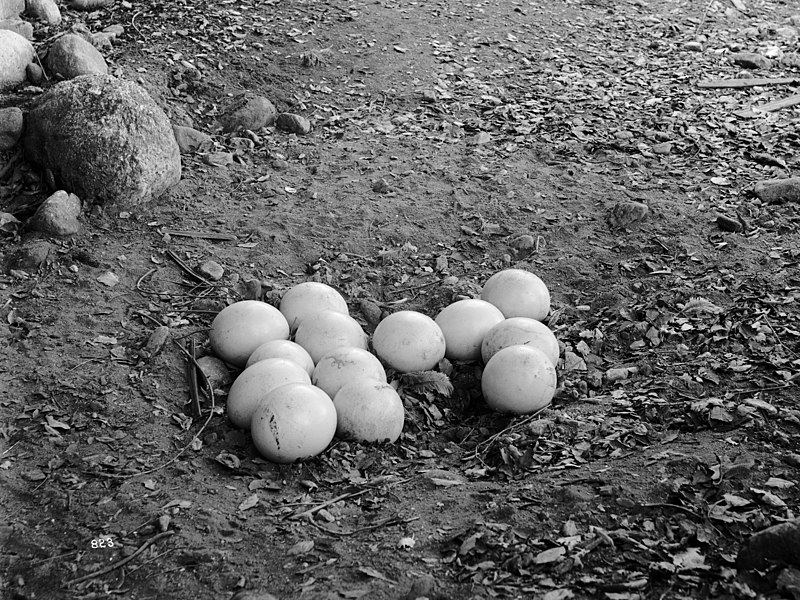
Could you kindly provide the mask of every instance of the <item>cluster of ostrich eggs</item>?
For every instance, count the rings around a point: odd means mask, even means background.
[[[346,301],[334,288],[318,282],[304,282],[285,292],[278,309],[262,301],[249,300],[237,302],[221,310],[213,320],[209,335],[210,347],[219,358],[242,370],[231,386],[227,400],[227,416],[235,426],[250,431],[255,447],[268,460],[278,463],[289,463],[321,454],[335,437],[362,442],[396,441],[402,432],[405,415],[402,401],[395,388],[388,384],[385,370],[380,360],[368,350],[368,338],[358,322],[350,316]]]
[[[485,282],[480,298],[458,300],[442,309],[435,318],[407,309],[387,315],[375,328],[371,342],[357,321],[350,316],[346,301],[333,287],[317,282],[299,283],[284,293],[278,309],[262,301],[249,300],[234,303],[216,314],[209,335],[211,348],[221,359],[242,370],[229,390],[226,414],[235,426],[249,431],[259,453],[272,462],[288,463],[322,453],[335,437],[362,442],[396,441],[402,433],[405,414],[401,397],[387,381],[386,366],[400,373],[434,370],[443,358],[456,362],[482,361],[484,365],[481,384],[485,402],[496,411],[514,414],[530,414],[549,404],[555,392],[559,345],[553,333],[542,321],[550,311],[550,294],[544,282],[534,274],[517,268],[497,272]]]

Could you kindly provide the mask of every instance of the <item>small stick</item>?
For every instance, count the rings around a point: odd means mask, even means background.
[[[317,505],[301,513],[294,514],[288,518],[293,519],[297,519],[309,517],[309,518],[313,516],[313,514],[324,508],[342,500],[353,498],[362,495],[368,491],[368,489],[364,489],[357,492],[346,493],[327,501]]]
[[[183,260],[178,257],[176,253],[169,249],[166,250],[169,257],[173,259],[186,273],[205,284],[210,286],[214,286],[214,283],[208,280],[197,273],[186,264]]]
[[[312,519],[310,519],[310,523],[320,530],[330,534],[344,537],[367,531],[373,530],[388,526],[409,523],[419,519],[421,517],[413,517],[406,519],[395,517],[384,520],[379,523],[363,527],[353,530],[338,531],[332,530],[318,523]]]
[[[196,343],[193,337],[189,339],[188,346],[187,374],[189,385],[189,389],[192,406],[192,416],[197,420],[201,415],[201,409],[199,396],[196,354]]]
[[[177,237],[185,237],[207,239],[225,241],[235,241],[237,240],[236,236],[229,234],[210,232],[179,230],[171,230],[167,229],[162,232],[166,234]]]
[[[130,555],[100,570],[69,581],[64,584],[68,586],[84,582],[111,572],[123,566],[132,560],[140,554],[148,547],[161,539],[173,535],[174,531],[167,531],[156,535],[146,541],[135,551]]]

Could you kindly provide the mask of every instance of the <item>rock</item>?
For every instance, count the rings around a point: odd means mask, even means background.
[[[10,88],[18,85],[26,80],[26,66],[34,60],[35,52],[31,42],[19,34],[9,30],[0,30],[0,90]]]
[[[361,299],[359,302],[359,309],[369,325],[375,326],[381,321],[382,309],[374,302],[366,299]]]
[[[420,598],[433,598],[436,592],[436,580],[430,573],[418,578],[413,581],[409,591],[404,598],[407,600],[416,600]]]
[[[800,570],[791,568],[783,569],[776,579],[776,586],[779,592],[785,592],[785,597],[789,598],[790,597],[796,600],[800,600]]]
[[[684,49],[688,51],[699,52],[703,52],[703,44],[698,41],[689,41],[684,44]]]
[[[70,0],[70,7],[77,10],[86,10],[86,11],[99,9],[111,5],[113,0]]]
[[[179,125],[173,125],[173,132],[181,154],[188,154],[209,149],[214,144],[210,136],[193,128]]]
[[[5,151],[10,149],[16,145],[19,140],[23,130],[24,122],[23,112],[17,107],[0,108],[0,151]]]
[[[46,262],[52,248],[51,244],[44,241],[35,241],[13,253],[7,263],[7,269],[13,269],[27,271],[35,271]]]
[[[160,108],[141,87],[131,82],[105,75],[87,75],[59,83],[48,90],[36,103],[28,115],[23,141],[26,159],[41,167],[51,171],[58,186],[88,201],[132,206],[160,196],[180,181],[181,171],[180,152],[168,119]]]
[[[7,19],[0,21],[0,30],[8,30],[16,33],[28,40],[33,40],[33,25],[30,23],[21,19]]]
[[[276,597],[269,593],[265,592],[248,591],[244,590],[240,590],[229,600],[278,600]]]
[[[667,141],[661,143],[655,144],[652,148],[653,153],[659,155],[669,155],[672,151],[672,142]]]
[[[61,23],[62,18],[58,6],[54,0],[26,0],[26,14],[36,19],[43,21],[50,26],[55,26]]]
[[[534,237],[528,234],[524,234],[518,236],[510,241],[511,247],[520,252],[534,250],[536,247],[536,241]]]
[[[767,203],[796,202],[800,201],[800,177],[794,177],[785,179],[763,180],[756,183],[753,191],[757,198]]]
[[[170,335],[170,327],[163,325],[154,329],[145,345],[142,349],[142,354],[146,357],[152,357],[159,353],[169,339]]]
[[[215,389],[222,388],[232,382],[233,379],[228,368],[223,361],[218,358],[211,356],[204,356],[196,360],[198,364],[208,380],[211,387]]]
[[[618,202],[611,210],[607,218],[609,225],[614,228],[626,228],[639,223],[645,219],[649,212],[649,207],[643,203],[631,201]]]
[[[739,569],[762,569],[774,562],[784,563],[793,566],[800,566],[800,518],[769,527],[752,535],[739,552],[736,563]]]
[[[26,76],[29,82],[35,85],[39,85],[44,79],[44,74],[43,70],[39,64],[35,62],[27,64],[26,71]]]
[[[719,215],[716,219],[716,223],[720,230],[724,231],[737,233],[742,232],[744,228],[742,224],[738,220],[727,217],[723,215]]]
[[[729,60],[735,64],[746,69],[750,69],[757,70],[762,69],[767,70],[772,67],[772,61],[769,59],[757,53],[745,52],[737,52],[729,55]]]
[[[79,220],[82,208],[81,200],[76,196],[65,191],[59,190],[46,199],[37,210],[30,221],[30,225],[33,230],[57,236],[66,236],[73,235],[79,232],[81,227]]]
[[[47,55],[46,64],[50,73],[66,79],[71,79],[83,75],[97,74],[104,75],[108,73],[108,67],[103,56],[93,45],[77,34],[66,34],[54,42]]]
[[[783,66],[794,68],[800,67],[800,54],[794,52],[785,53],[781,58],[780,61]]]
[[[224,268],[218,263],[209,259],[198,266],[198,272],[205,277],[213,281],[218,281],[224,276]]]
[[[25,0],[2,0],[0,3],[0,20],[11,19],[18,18],[25,10]]]
[[[241,94],[234,103],[227,107],[223,115],[218,120],[224,132],[231,133],[246,130],[257,131],[271,124],[275,121],[276,110],[273,104],[266,98],[262,96],[255,96],[248,94]]]
[[[275,124],[278,129],[291,133],[302,135],[308,134],[311,129],[311,124],[307,118],[291,113],[282,113],[277,116]]]
[[[373,182],[372,189],[373,192],[379,193],[383,194],[391,192],[392,188],[385,178],[381,178]]]

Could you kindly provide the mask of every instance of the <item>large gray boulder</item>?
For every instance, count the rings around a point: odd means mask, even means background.
[[[32,43],[14,31],[0,29],[0,90],[13,87],[20,84],[26,80],[26,66],[33,61],[35,52]]]
[[[24,12],[26,7],[25,0],[0,0],[0,20],[5,19],[11,19],[19,17]]]
[[[131,206],[156,198],[179,182],[181,174],[181,162],[179,150],[170,122],[163,111],[141,87],[131,82],[106,75],[84,75],[55,85],[41,97],[28,114],[23,142],[26,159],[51,172],[57,186],[88,201]]]

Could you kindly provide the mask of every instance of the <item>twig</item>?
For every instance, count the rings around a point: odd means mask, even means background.
[[[145,279],[146,279],[151,275],[157,271],[156,267],[149,270],[137,280],[136,286],[135,286],[138,291],[143,292],[142,288],[141,290],[141,285]]]
[[[392,289],[386,290],[385,294],[395,294],[418,290],[422,289],[441,283],[441,280],[437,279],[437,280],[423,284],[406,288],[396,289]]]
[[[201,409],[199,396],[197,367],[196,354],[196,343],[193,337],[189,339],[188,346],[187,374],[192,407],[192,416],[196,419],[200,418],[201,414]]]
[[[722,79],[701,81],[697,83],[697,87],[705,89],[741,88],[770,85],[795,84],[800,83],[800,79],[793,77],[787,78],[758,78],[736,79]]]
[[[419,519],[421,517],[413,517],[405,519],[396,517],[392,517],[384,520],[382,522],[352,530],[337,531],[328,528],[318,523],[313,519],[308,520],[311,524],[322,531],[333,535],[345,537],[368,531],[377,529],[388,526],[409,523]]]
[[[212,232],[193,231],[183,230],[174,230],[166,229],[162,232],[171,236],[180,237],[185,237],[205,239],[224,241],[236,241],[237,239],[235,235]]]
[[[183,261],[176,253],[169,249],[167,249],[166,252],[169,257],[174,261],[188,274],[199,281],[205,284],[210,286],[214,286],[214,283],[208,280],[196,272]]]
[[[698,24],[694,34],[695,38],[697,38],[705,22],[706,18],[711,6],[715,0],[709,0],[706,5],[705,9],[699,23]]]
[[[541,414],[545,410],[550,407],[548,405],[538,410],[525,418],[522,421],[513,423],[502,430],[494,434],[476,445],[474,452],[470,455],[464,458],[464,460],[470,460],[475,458],[479,458],[479,453],[487,452],[497,439],[513,430],[523,426],[531,422]],[[482,445],[486,447],[482,451],[481,449]]]
[[[156,535],[146,541],[135,551],[130,555],[100,570],[69,581],[64,584],[68,586],[84,582],[111,572],[125,565],[143,552],[148,547],[161,539],[174,535],[174,531],[167,531]]]
[[[350,499],[365,494],[369,489],[363,489],[357,492],[352,492],[343,494],[320,504],[316,505],[305,511],[289,516],[289,518],[293,520],[303,518],[309,518],[309,520],[314,520],[310,518],[314,515],[313,514],[324,508],[342,500]]]

